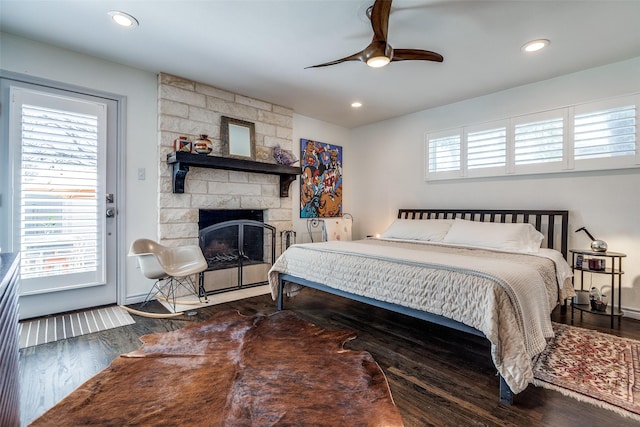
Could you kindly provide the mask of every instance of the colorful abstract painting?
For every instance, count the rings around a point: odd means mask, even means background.
[[[300,218],[322,218],[342,216],[342,147],[301,138],[301,162],[302,170],[300,196]]]

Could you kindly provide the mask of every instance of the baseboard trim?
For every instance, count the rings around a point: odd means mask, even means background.
[[[622,307],[622,310],[624,314],[623,318],[624,317],[631,318],[633,319],[640,320],[640,310],[636,310],[636,309]]]

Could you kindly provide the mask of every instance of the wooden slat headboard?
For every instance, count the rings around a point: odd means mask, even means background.
[[[486,222],[515,223],[530,223],[545,236],[542,246],[555,249],[562,253],[567,259],[568,231],[568,211],[564,210],[493,210],[471,209],[398,209],[398,219],[452,219],[457,218],[469,220]]]

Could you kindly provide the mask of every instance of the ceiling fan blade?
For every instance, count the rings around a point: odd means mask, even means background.
[[[348,61],[353,61],[357,60],[360,61],[364,61],[364,51],[360,51],[360,52],[354,54],[340,59],[320,64],[312,66],[305,67],[305,69],[322,67],[339,64],[340,63]]]
[[[435,52],[417,49],[394,49],[393,52],[392,61],[417,60],[423,60],[439,62],[443,62],[444,59],[443,56]]]
[[[387,41],[388,27],[389,18],[392,0],[376,0],[372,8],[370,18],[374,34],[373,41]]]
[[[363,50],[352,55],[336,60],[307,67],[304,69],[322,67],[334,65],[348,61],[359,61],[364,62],[373,67],[378,67],[386,65],[389,59],[393,62],[409,60],[422,60],[438,62],[443,62],[443,56],[435,52],[417,49],[393,49],[387,42],[389,18],[392,0],[375,0],[374,4],[367,9],[367,14],[371,22],[374,34],[372,42]]]

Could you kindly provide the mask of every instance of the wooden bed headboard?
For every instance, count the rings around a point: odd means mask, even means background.
[[[530,223],[540,232],[544,235],[543,247],[555,249],[562,253],[567,259],[568,231],[568,211],[564,210],[493,210],[471,209],[398,209],[398,219],[452,219],[456,218],[483,222],[518,223]]]

